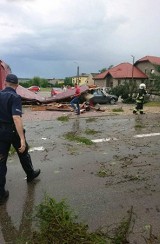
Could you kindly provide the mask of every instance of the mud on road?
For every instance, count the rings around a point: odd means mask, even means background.
[[[33,211],[34,206],[40,203],[46,193],[53,197],[58,201],[65,199],[71,207],[79,216],[79,220],[89,225],[90,230],[95,230],[101,226],[105,230],[112,229],[119,224],[124,217],[126,217],[128,211],[133,207],[133,211],[128,239],[130,243],[142,244],[152,239],[152,243],[160,243],[158,239],[160,236],[160,186],[160,121],[159,108],[150,110],[145,110],[147,114],[141,115],[132,115],[132,106],[123,106],[124,113],[113,113],[111,106],[107,106],[107,111],[103,113],[99,113],[91,112],[77,116],[69,113],[69,120],[65,122],[58,121],[57,118],[65,113],[46,111],[34,112],[27,108],[24,115],[24,124],[27,132],[26,136],[29,144],[32,149],[31,155],[35,168],[41,168],[42,172],[38,180],[33,184],[27,185],[24,179],[25,176],[22,170],[16,155],[9,158],[8,165],[7,184],[6,188],[10,190],[10,197],[6,205],[0,208],[0,222],[1,226],[0,239],[1,243],[13,242],[13,239],[25,232],[29,232],[32,226],[26,216]],[[67,140],[64,136],[68,132],[75,132],[76,134],[95,141],[93,145],[86,145],[76,142]],[[114,109],[122,105],[114,105]],[[87,133],[89,130],[96,133]]]

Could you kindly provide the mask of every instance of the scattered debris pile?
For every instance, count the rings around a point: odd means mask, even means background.
[[[33,105],[31,106],[31,110],[36,111],[59,111],[70,112],[71,110],[71,108],[69,104],[53,103],[49,103],[51,104],[44,104],[37,106],[39,105]]]
[[[26,104],[31,105],[31,110],[36,111],[57,111],[68,112],[72,112],[72,109],[69,102],[74,95],[75,93],[75,88],[71,89],[69,89],[65,92],[62,92],[51,97],[43,97],[38,94],[36,94],[23,87],[19,85],[17,89],[17,93],[21,96],[22,100],[22,103],[28,105]],[[101,108],[102,107],[98,104],[95,106],[89,102],[89,101],[92,96],[93,95],[88,93],[89,87],[85,85],[81,85],[80,88],[82,98],[83,102],[84,100],[86,101],[81,104],[80,105],[80,112],[82,113],[87,112],[91,110],[100,111],[105,111],[105,109]]]
[[[34,111],[57,111],[68,112],[72,112],[73,110],[70,105],[71,104],[63,103],[52,103],[48,104],[34,105],[31,106],[31,110]],[[89,112],[91,110],[99,111],[104,112],[105,110],[106,109],[102,108],[101,107],[98,103],[96,106],[92,106],[87,102],[82,103],[84,104],[80,104],[80,112],[82,113]]]

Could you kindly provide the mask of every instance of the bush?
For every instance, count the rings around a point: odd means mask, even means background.
[[[117,86],[113,88],[110,90],[110,94],[113,94],[117,96],[117,97],[121,96],[122,99],[127,99],[129,96],[129,89],[127,85],[121,85]]]

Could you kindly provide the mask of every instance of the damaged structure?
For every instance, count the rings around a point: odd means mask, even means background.
[[[44,97],[40,95],[28,90],[29,89],[22,87],[20,84],[16,90],[18,95],[20,95],[22,99],[22,103],[25,104],[35,104],[39,105],[42,104],[46,104],[58,102],[64,102],[71,98],[75,93],[75,88],[71,89],[69,89],[65,92],[55,95],[52,97]],[[11,69],[10,68],[4,61],[0,60],[0,90],[4,89],[5,85],[5,79],[8,74],[11,73]],[[85,93],[89,89],[88,86],[84,85],[80,87],[81,94]]]
[[[75,88],[69,89],[66,90],[68,91],[62,92],[51,97],[44,97],[39,94],[33,93],[35,92],[30,91],[26,88],[25,88],[20,85],[17,88],[16,92],[20,95],[22,100],[22,104],[27,105],[32,105],[31,109],[34,110],[42,111],[46,110],[55,111],[71,111],[71,108],[69,104],[66,104],[64,103],[70,101],[71,97],[73,97],[75,93]],[[0,60],[0,90],[4,89],[5,87],[5,80],[7,75],[11,73],[11,69],[10,68],[4,61]],[[83,94],[87,92],[89,88],[89,87],[85,85],[81,85],[83,86],[80,86],[80,90],[81,94]],[[36,106],[39,105],[41,106]]]
[[[28,90],[29,89],[22,87],[20,84],[17,88],[16,92],[21,96],[23,106],[24,105],[32,105],[31,108],[32,110],[43,111],[47,110],[50,111],[63,111],[68,112],[72,111],[70,104],[71,97],[72,98],[75,94],[75,88],[67,89],[67,90],[52,96],[53,97],[44,97],[39,94],[33,92]],[[96,107],[90,105],[85,103],[84,101],[88,100],[86,96],[90,88],[86,85],[81,85],[80,88],[80,92],[83,98],[82,100],[83,100],[82,104],[80,104],[81,108],[81,113],[83,113],[92,109],[96,111],[104,111],[104,109],[101,109],[100,106]],[[0,90],[4,89],[5,87],[5,79],[8,74],[12,73],[10,68],[6,63],[1,60],[0,61]],[[90,98],[91,94],[88,94]]]

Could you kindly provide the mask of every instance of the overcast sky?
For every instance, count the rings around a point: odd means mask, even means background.
[[[0,59],[7,63],[18,77],[30,78],[37,76],[44,78],[63,78],[76,75],[78,65],[81,73],[95,73],[104,67],[108,68],[111,65],[117,65],[123,62],[128,62],[132,63],[133,59],[131,55],[135,56],[135,61],[147,55],[156,56],[160,57],[160,34],[159,30],[160,16],[160,0],[71,0],[0,0],[0,7],[1,11],[0,18]]]

